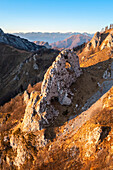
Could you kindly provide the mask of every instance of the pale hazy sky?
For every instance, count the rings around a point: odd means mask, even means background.
[[[58,32],[88,32],[93,33],[101,30],[101,28],[106,26],[113,22],[113,0],[60,0],[0,0],[0,28],[2,28],[4,32]]]

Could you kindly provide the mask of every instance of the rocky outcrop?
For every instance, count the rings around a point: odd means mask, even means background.
[[[60,104],[65,105],[70,105],[71,103],[71,99],[69,99],[68,94],[69,96],[70,92],[69,88],[72,83],[75,82],[76,78],[80,76],[81,72],[79,65],[78,55],[77,57],[73,52],[67,51],[62,51],[61,54],[59,54],[55,61],[46,73],[43,80],[41,89],[41,93],[44,99],[45,97],[48,104],[50,104],[52,98],[53,100],[56,96],[57,97]]]
[[[106,47],[113,47],[113,34],[112,36],[113,32],[109,31],[108,33],[104,32],[105,33],[101,33],[99,32],[95,33],[94,37],[92,38],[90,42],[88,42],[86,47],[85,50],[86,51],[88,51],[92,49],[95,50],[96,48],[100,48],[98,49],[102,50]]]
[[[103,42],[101,46],[101,50],[105,48],[106,47],[113,47],[113,35],[111,34],[109,34]]]
[[[100,32],[96,32],[98,33],[95,33],[94,37],[93,37],[89,43],[88,43],[86,48],[89,50],[91,46],[92,47],[94,48],[94,49],[101,44],[101,36]]]
[[[81,70],[79,66],[79,61],[78,57],[73,51],[65,50],[64,49],[57,57],[50,68],[47,71],[44,77],[41,88],[41,93],[39,97],[36,92],[31,93],[30,98],[27,104],[24,118],[23,123],[23,131],[38,130],[48,125],[54,118],[58,116],[59,112],[60,111],[56,110],[52,104],[55,101],[59,102],[62,105],[71,105],[73,95],[70,89],[71,84],[76,81],[77,77],[79,77],[81,73]],[[39,115],[38,116],[39,121],[37,122],[35,118],[35,115]],[[28,94],[26,98],[26,91],[25,93],[25,100],[28,100]]]
[[[12,46],[19,49],[23,50],[32,51],[36,51],[40,49],[41,48],[45,48],[45,46],[41,46],[37,45],[34,43],[27,40],[28,39],[21,38],[18,36],[17,36],[10,34],[5,34],[1,28],[0,31],[0,43],[4,43]]]
[[[81,48],[77,53],[78,57],[79,55],[79,59],[81,67],[83,67],[84,62],[86,65],[86,62],[88,67],[89,65],[88,63],[90,59],[91,60],[93,61],[92,64],[93,65],[97,63],[102,61],[102,58],[108,59],[112,54],[113,44],[113,32],[111,28],[110,30],[102,32],[99,32],[95,33],[94,37],[91,40],[91,41],[86,44],[85,47],[83,45]]]
[[[49,49],[49,48],[53,47],[51,45],[50,46],[48,42],[40,41],[35,41],[33,42],[37,45],[44,46]]]

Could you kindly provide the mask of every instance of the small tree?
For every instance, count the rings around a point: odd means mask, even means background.
[[[108,26],[106,26],[105,29],[106,32],[108,30]]]
[[[110,24],[110,29],[112,29],[113,28],[113,24]]]

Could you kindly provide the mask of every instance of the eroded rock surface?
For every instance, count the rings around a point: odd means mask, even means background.
[[[73,95],[70,89],[71,84],[76,81],[77,77],[79,77],[82,72],[79,66],[79,62],[78,57],[73,51],[65,50],[60,53],[55,60],[52,65],[47,71],[44,77],[41,88],[41,92],[40,96],[36,96],[36,92],[35,91],[33,96],[31,93],[29,101],[25,91],[25,97],[28,102],[26,109],[24,118],[23,123],[23,131],[36,130],[38,130],[50,124],[48,123],[54,120],[53,119],[59,115],[59,111],[55,109],[52,103],[55,101],[59,102],[62,105],[71,105]],[[38,116],[39,121],[38,122],[34,119],[35,115],[39,115]]]
[[[87,48],[85,49],[89,50],[91,46],[94,48],[95,48],[101,44],[101,36],[100,32],[99,32],[95,33],[95,34],[91,41],[87,44]]]
[[[101,50],[105,48],[106,47],[113,47],[113,35],[110,33],[103,42],[101,46]]]

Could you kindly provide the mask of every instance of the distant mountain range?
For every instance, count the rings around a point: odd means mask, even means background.
[[[81,33],[77,32],[72,33],[72,32],[63,33],[57,32],[51,32],[53,33],[45,32],[46,33],[38,32],[31,32],[25,33],[21,32],[19,33],[13,33],[13,35],[20,36],[20,37],[28,39],[30,41],[44,41],[49,43],[58,42],[56,41],[61,41],[73,35],[81,34]],[[94,34],[90,34],[85,32],[83,33],[82,34],[83,35],[84,35],[88,36],[92,38]]]
[[[85,42],[85,43],[91,40],[91,36],[89,36],[86,34],[87,35],[81,34],[76,34],[78,35],[73,35],[68,38],[65,39],[61,41],[59,41],[52,43],[51,44],[52,47],[63,48],[72,48],[82,44]]]

